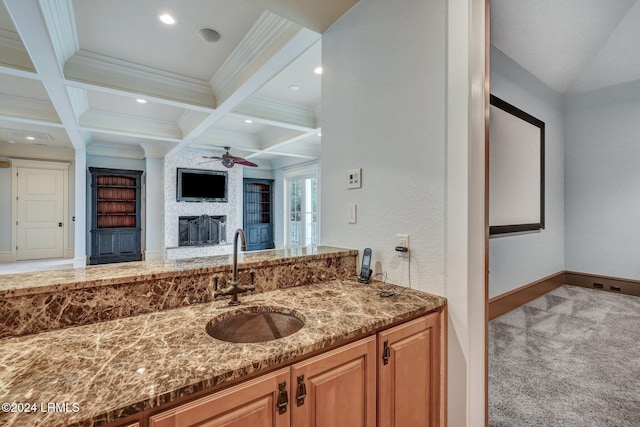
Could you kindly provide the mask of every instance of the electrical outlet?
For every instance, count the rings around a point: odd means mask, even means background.
[[[404,257],[408,257],[409,255],[409,235],[407,234],[397,234],[397,238],[396,251],[398,252],[398,256]]]

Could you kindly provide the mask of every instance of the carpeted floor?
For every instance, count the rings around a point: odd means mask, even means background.
[[[555,426],[560,427],[640,427],[640,298],[565,285],[491,321],[489,325],[489,418],[491,427]]]

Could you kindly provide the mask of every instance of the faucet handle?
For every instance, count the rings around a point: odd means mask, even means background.
[[[218,285],[220,277],[218,274],[214,274],[212,278],[213,280],[214,285],[213,298],[215,299],[218,293]]]

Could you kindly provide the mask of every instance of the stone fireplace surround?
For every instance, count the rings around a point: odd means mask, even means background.
[[[203,163],[203,156],[211,155],[211,150],[185,148],[171,157],[164,158],[164,243],[165,259],[169,260],[230,254],[232,250],[231,239],[235,230],[242,227],[242,183],[243,173],[241,167],[225,168],[217,161]],[[227,202],[178,202],[176,196],[177,168],[189,168],[215,170],[224,170],[228,172],[228,195]],[[228,243],[201,245],[194,245],[184,246],[179,244],[179,217],[199,217],[206,214],[211,217],[222,216],[226,217],[225,235],[221,236],[220,240]]]

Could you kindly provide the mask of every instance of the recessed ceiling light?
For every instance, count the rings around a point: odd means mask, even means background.
[[[320,132],[316,134],[318,135],[317,136],[321,137],[322,135],[322,133]]]
[[[249,124],[253,123],[253,120],[249,119],[247,119],[246,118],[245,123]]]
[[[138,101],[136,102],[143,104],[147,103],[147,100],[139,98],[135,100]]]
[[[319,75],[322,74],[323,70],[321,66],[314,68],[314,73]]]
[[[296,85],[290,85],[289,88],[289,90],[294,91],[298,91],[300,90],[300,86]]]
[[[35,140],[35,137],[31,136],[27,136],[26,139],[31,140]]]
[[[169,14],[163,14],[159,16],[159,20],[164,23],[168,25],[172,25],[176,23],[176,21],[174,17]]]

